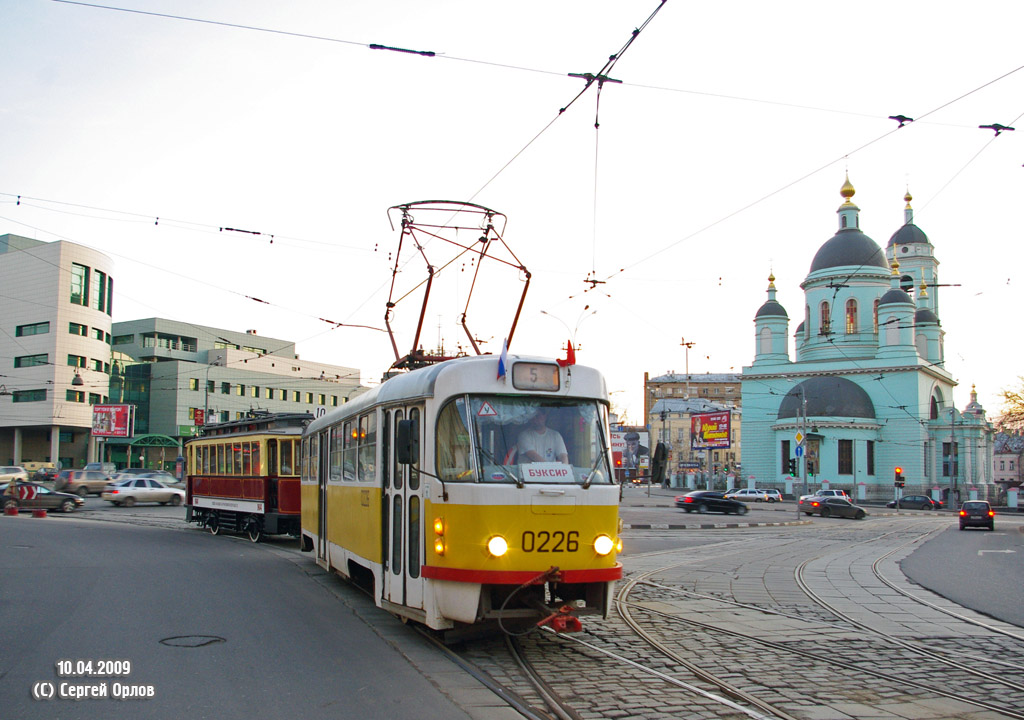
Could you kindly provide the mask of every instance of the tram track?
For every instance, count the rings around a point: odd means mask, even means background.
[[[916,671],[914,657],[925,657],[928,662],[938,664],[942,671],[932,674],[943,677],[943,685],[970,686],[963,676],[969,676],[984,683],[988,692],[994,684],[1017,693],[1024,689],[1020,682],[997,674],[977,669],[911,642],[877,630],[843,612],[814,592],[803,573],[810,564],[827,556],[827,551],[804,561],[797,566],[794,577],[806,597],[838,620],[838,624],[806,617],[799,612],[786,613],[676,588],[660,583],[649,582],[648,578],[693,562],[676,563],[651,570],[633,578],[620,594],[618,606],[621,614],[632,615],[633,608],[649,613],[664,621],[688,625],[697,633],[732,636],[746,644],[751,643],[827,666],[873,678],[887,685],[897,684],[917,689],[931,696],[938,695],[1009,717],[1024,718],[1019,698],[1010,699],[1006,702],[993,702],[968,693],[948,691],[931,681],[900,675],[901,670]],[[633,602],[629,595],[640,584],[656,587],[660,591],[673,590],[707,601],[729,605],[739,612],[753,611],[773,614],[804,623],[809,622],[838,629],[853,627],[867,632],[909,656],[888,669],[881,670],[864,663],[843,660],[829,646],[829,653],[813,652],[797,647],[793,640],[778,642],[764,637],[685,617],[680,613],[663,612],[649,606],[659,601]],[[893,583],[884,581],[880,567],[886,559],[908,545],[925,540],[931,533],[913,538],[882,554],[872,562],[872,569],[879,581],[891,588]],[[875,543],[882,537],[896,535],[905,529],[855,543],[861,545]],[[1017,664],[995,660],[1004,668],[1019,672],[1024,668]],[[998,630],[988,624],[975,621],[974,625],[987,630]],[[1019,641],[1020,636],[1004,630],[1003,634]],[[908,593],[900,593],[911,599],[920,600]],[[713,673],[708,673],[708,680],[713,682]],[[980,662],[989,658],[971,658]],[[961,615],[958,619],[972,620]],[[956,618],[960,614],[948,613]]]

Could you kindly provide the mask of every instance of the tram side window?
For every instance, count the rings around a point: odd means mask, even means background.
[[[360,417],[359,422],[358,479],[362,482],[376,482],[376,414],[370,414]]]
[[[352,421],[344,422],[343,476],[343,480],[348,481],[356,481],[356,475],[358,429],[357,425]]]
[[[419,473],[419,459],[409,467],[409,477],[408,484],[410,490],[417,490],[420,484]],[[413,426],[417,435],[419,436],[420,444],[422,444],[422,433],[423,423],[420,422],[420,409],[415,407],[409,410],[409,419],[413,422]]]
[[[294,441],[282,441],[280,444],[280,475],[290,475],[295,474],[294,466],[295,468],[294,445]]]
[[[262,476],[264,474],[261,465],[261,442],[252,442],[252,466],[253,474]]]
[[[457,398],[442,409],[438,419],[436,441],[436,452],[438,473],[444,481],[471,481],[475,479],[471,466],[470,437],[467,419],[467,405],[464,398]]]
[[[343,454],[343,447],[344,435],[341,426],[336,426],[330,429],[330,442],[329,454],[330,458],[329,479],[332,482],[340,482],[342,478]]]
[[[248,476],[253,474],[252,453],[252,443],[241,443],[242,466],[242,470],[240,474]]]

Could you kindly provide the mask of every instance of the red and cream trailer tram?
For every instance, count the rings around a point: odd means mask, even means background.
[[[608,615],[615,581],[621,577],[618,505],[619,493],[610,466],[607,393],[604,379],[595,369],[573,365],[563,368],[555,360],[512,356],[507,361],[508,373],[499,378],[497,356],[474,356],[450,360],[389,379],[373,390],[310,423],[302,440],[302,545],[323,566],[370,588],[378,606],[438,630],[488,624],[510,631],[545,622],[558,630],[580,629],[579,615]]]
[[[303,428],[314,417],[308,413],[269,414],[265,413],[205,427],[203,436],[186,443],[187,482],[186,522],[195,522],[217,534],[222,530],[246,533],[253,542],[258,542],[264,534],[289,534],[298,536],[300,528],[299,452]]]

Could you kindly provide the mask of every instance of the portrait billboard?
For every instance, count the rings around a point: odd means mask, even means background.
[[[642,467],[646,467],[649,456],[648,432],[626,431],[611,431],[611,447],[613,454],[613,460],[617,469],[636,469]]]
[[[718,412],[695,414],[691,416],[691,448],[696,449],[721,448],[731,448],[731,434],[730,430],[731,414],[730,410]]]
[[[125,404],[107,405],[93,404],[92,435],[96,437],[131,437],[133,433],[132,423],[133,415],[132,410],[133,406]]]

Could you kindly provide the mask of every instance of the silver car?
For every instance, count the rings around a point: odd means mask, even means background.
[[[141,502],[154,502],[162,504],[181,505],[185,498],[185,491],[169,487],[155,479],[144,477],[135,477],[109,484],[101,495],[102,499],[110,502],[116,506],[130,507]]]
[[[5,483],[12,481],[28,481],[29,479],[28,472],[22,466],[0,466],[0,482]]]

